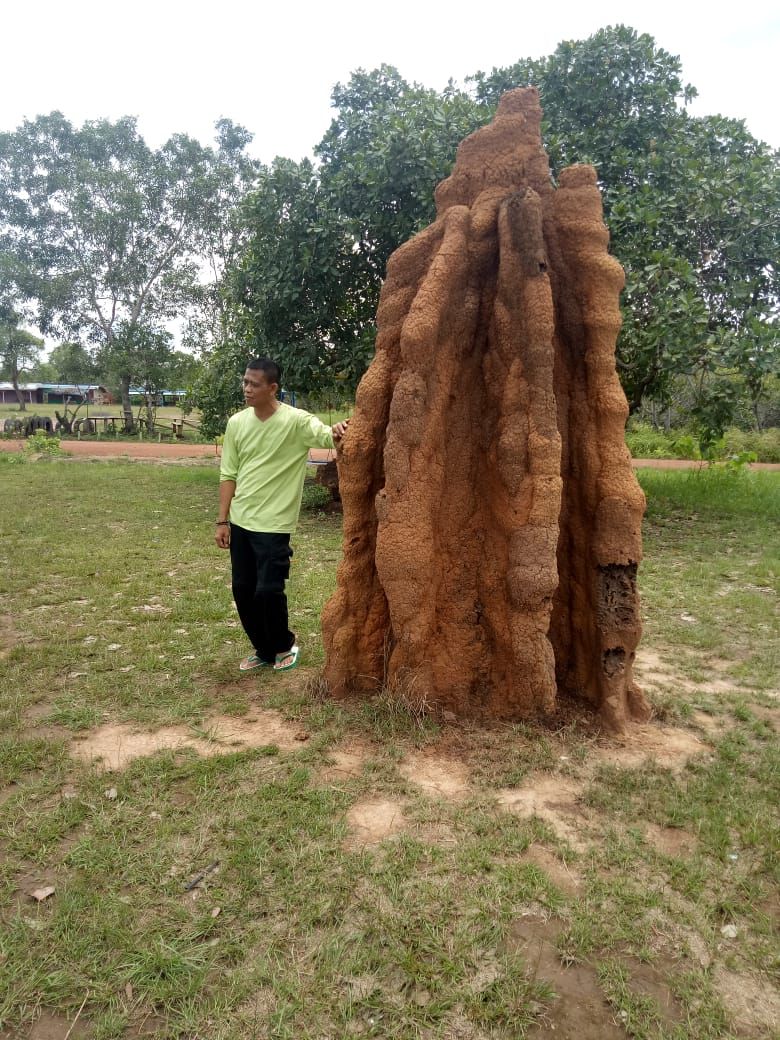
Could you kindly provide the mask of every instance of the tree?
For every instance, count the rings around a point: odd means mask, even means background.
[[[192,350],[206,359],[215,346],[225,343],[230,334],[229,310],[225,298],[225,274],[237,265],[241,251],[249,235],[249,227],[242,214],[242,204],[247,194],[256,183],[262,169],[261,164],[245,154],[253,136],[244,128],[228,119],[220,119],[216,124],[217,146],[209,169],[203,173],[202,204],[199,217],[198,252],[201,259],[200,279],[193,298],[193,306],[184,331],[183,341]]]
[[[247,349],[266,350],[278,357],[299,390],[352,390],[373,353],[374,318],[389,253],[434,218],[433,188],[450,172],[459,140],[489,120],[503,91],[532,83],[540,89],[544,113],[543,134],[554,178],[563,167],[579,161],[596,165],[614,252],[625,268],[624,327],[618,342],[618,367],[632,412],[646,399],[663,400],[677,374],[689,376],[701,389],[701,410],[712,390],[712,413],[721,423],[724,413],[718,381],[724,371],[736,370],[756,402],[761,399],[768,374],[777,366],[777,270],[780,188],[777,157],[735,120],[692,118],[684,108],[697,92],[683,78],[679,59],[656,45],[653,38],[622,25],[603,29],[586,40],[562,42],[552,55],[473,76],[469,94],[450,83],[442,94],[407,82],[391,67],[355,72],[348,83],[334,88],[335,119],[316,150],[320,167],[280,160],[262,175],[244,210],[249,238],[226,284],[231,337],[211,361],[209,389],[214,425],[224,422],[230,403],[239,403],[238,380]]]
[[[286,386],[321,398],[352,394],[372,355],[377,304],[386,262],[394,249],[433,218],[435,184],[450,172],[458,142],[489,116],[464,93],[449,85],[443,94],[405,81],[394,68],[384,66],[372,72],[356,71],[347,85],[336,85],[332,96],[337,115],[316,151],[321,165],[280,159],[260,172],[257,185],[241,210],[250,232],[240,260],[227,281],[231,334],[209,360],[197,394],[207,430],[219,432],[231,410],[240,404],[240,375],[249,353],[271,353],[282,365]]]
[[[0,245],[9,259],[6,273],[19,296],[34,307],[39,328],[69,336],[83,335],[112,366],[132,353],[128,348],[150,321],[163,322],[178,315],[188,306],[198,279],[196,253],[203,200],[214,165],[213,153],[183,135],[175,136],[157,152],[149,149],[138,133],[134,119],[88,122],[76,129],[58,111],[24,123],[16,132],[0,134]],[[127,368],[118,372],[126,426],[133,426],[129,394],[131,372]]]
[[[255,190],[246,198],[241,215],[251,232],[239,264],[231,271],[225,287],[230,310],[230,327],[221,347],[211,354],[196,385],[195,399],[201,409],[203,430],[214,435],[222,431],[227,416],[241,404],[240,377],[250,355],[270,354],[282,364],[284,385],[300,390],[325,392],[335,385],[345,361],[337,346],[341,314],[348,305],[342,287],[342,275],[354,262],[351,240],[338,215],[329,210],[311,163],[277,159],[270,168],[261,169]]]
[[[29,332],[18,327],[19,316],[9,308],[0,308],[0,376],[11,381],[19,404],[19,411],[26,411],[24,396],[19,386],[19,381],[23,374],[32,370],[39,358],[43,340]]]
[[[98,377],[93,357],[81,343],[70,341],[66,341],[53,348],[49,356],[48,364],[52,373],[52,381],[57,382],[78,385],[93,383]]]
[[[602,187],[626,183],[637,189],[643,185],[647,155],[675,133],[683,114],[680,106],[696,97],[696,88],[684,83],[679,58],[658,47],[651,35],[638,33],[630,27],[620,25],[601,29],[586,40],[561,42],[552,55],[539,59],[522,59],[510,67],[494,70],[489,75],[479,72],[470,78],[478,101],[493,110],[504,91],[531,84],[539,88],[543,113],[543,138],[554,172],[579,161],[596,165]]]
[[[337,113],[315,152],[321,161],[320,174],[322,187],[332,209],[348,220],[360,256],[364,275],[371,278],[373,319],[377,294],[389,256],[402,243],[435,218],[434,191],[437,183],[450,173],[459,141],[489,120],[492,113],[450,82],[442,93],[405,80],[393,66],[384,65],[371,72],[357,70],[346,85],[337,84],[332,93],[332,103]]]
[[[752,395],[760,397],[767,374],[777,362],[777,337],[774,332],[778,300],[777,268],[780,189],[777,156],[750,135],[742,122],[718,117],[692,118],[682,108],[697,92],[683,80],[679,59],[657,47],[653,38],[623,26],[604,28],[585,41],[561,43],[553,55],[474,77],[477,98],[493,105],[504,90],[530,83],[539,86],[544,113],[543,133],[554,173],[574,162],[589,162],[597,167],[613,251],[626,269],[627,283],[622,302],[624,325],[618,344],[618,367],[632,412],[648,397],[662,401],[676,375],[691,374],[700,390],[697,408],[717,430],[727,419],[728,398],[716,373],[733,366],[743,375]]]
[[[119,325],[110,343],[98,357],[98,366],[107,374],[110,381],[127,382],[128,398],[130,385],[135,385],[142,389],[145,401],[146,423],[150,434],[154,428],[157,395],[167,386],[176,364],[175,354],[171,346],[172,336],[168,331],[155,326],[149,322],[128,321]]]

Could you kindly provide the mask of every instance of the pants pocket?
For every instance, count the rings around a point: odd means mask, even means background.
[[[288,547],[283,553],[272,556],[267,559],[258,583],[258,590],[265,591],[282,592],[289,577],[292,552]]]

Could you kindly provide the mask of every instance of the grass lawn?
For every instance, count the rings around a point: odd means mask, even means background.
[[[1,455],[0,600],[0,1037],[181,1038],[236,1040],[373,1037],[424,1040],[575,1036],[580,1040],[776,1037],[780,1028],[778,972],[778,577],[780,473],[641,472],[649,503],[641,581],[646,627],[637,671],[656,708],[656,720],[617,741],[603,737],[587,718],[568,715],[545,725],[474,727],[416,717],[380,691],[370,704],[344,706],[322,699],[319,612],[332,587],[340,549],[340,519],[307,509],[296,538],[290,597],[304,666],[288,674],[239,676],[236,665],[247,649],[230,598],[228,557],[212,545],[218,471],[212,462],[189,466],[49,460],[37,462]]]

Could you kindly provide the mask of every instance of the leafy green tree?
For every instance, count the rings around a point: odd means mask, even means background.
[[[576,161],[597,166],[613,251],[626,269],[627,283],[623,299],[624,326],[618,345],[618,367],[633,412],[646,397],[663,400],[677,374],[690,374],[699,389],[697,405],[701,429],[717,431],[728,418],[728,396],[717,373],[733,367],[744,376],[754,401],[759,402],[768,373],[778,364],[775,318],[778,301],[777,267],[780,189],[777,156],[750,135],[742,122],[715,117],[692,119],[683,107],[697,92],[683,81],[679,59],[657,47],[653,38],[623,26],[604,28],[585,41],[563,42],[551,56],[474,77],[477,97],[488,105],[513,86],[532,84],[539,86],[544,114],[543,133],[554,173]]]
[[[168,365],[167,388],[174,390],[187,390],[192,387],[199,376],[203,366],[201,360],[186,352],[173,350]]]
[[[18,401],[20,411],[26,411],[26,404],[23,393],[20,389],[19,382],[23,375],[30,373],[38,361],[43,343],[42,339],[25,330],[18,327],[19,317],[10,307],[0,308],[0,377],[11,382]]]
[[[66,336],[84,336],[115,369],[115,361],[133,353],[127,349],[150,321],[161,323],[184,312],[198,282],[197,252],[204,192],[209,193],[214,153],[183,135],[174,136],[160,150],[150,150],[138,133],[134,119],[88,122],[76,129],[58,112],[24,122],[15,132],[0,134],[0,245],[7,258],[5,272],[19,296],[33,306],[39,328]],[[118,373],[126,425],[133,425],[129,396],[130,370]]]
[[[221,119],[216,124],[216,146],[210,166],[201,173],[202,204],[199,212],[198,251],[200,258],[200,278],[194,290],[192,305],[184,331],[183,342],[193,352],[207,358],[216,346],[224,344],[230,336],[230,316],[225,293],[226,273],[237,266],[241,252],[249,236],[249,228],[242,211],[242,205],[247,194],[256,184],[262,169],[261,164],[245,154],[253,136],[244,128],[228,119]]]
[[[713,429],[724,420],[723,395],[715,391],[723,372],[737,371],[757,407],[777,362],[778,157],[751,136],[741,122],[719,118],[693,119],[684,108],[697,92],[684,81],[679,59],[627,26],[605,27],[586,40],[562,42],[552,55],[473,76],[469,94],[450,84],[442,94],[405,81],[393,67],[358,72],[332,92],[336,117],[316,150],[319,167],[279,160],[263,173],[245,208],[249,239],[227,283],[231,334],[210,365],[207,388],[215,426],[239,400],[238,378],[247,353],[261,351],[277,355],[298,390],[353,389],[373,351],[374,318],[389,253],[434,218],[433,189],[450,171],[459,140],[489,120],[502,92],[531,83],[540,89],[544,113],[543,134],[554,177],[562,167],[583,161],[597,166],[613,251],[626,269],[623,330],[618,343],[618,368],[633,412],[647,399],[664,400],[677,375],[689,376],[700,389],[698,406],[703,416],[710,391]]]
[[[443,94],[405,81],[394,68],[384,66],[369,73],[359,69],[346,85],[337,85],[332,94],[337,114],[317,150],[320,166],[280,158],[262,172],[242,211],[250,233],[240,261],[227,281],[232,333],[209,360],[196,395],[207,431],[221,430],[228,414],[240,404],[240,375],[249,354],[269,353],[281,362],[287,387],[328,400],[353,392],[373,353],[376,309],[387,259],[396,247],[434,218],[434,186],[451,171],[457,143],[490,115],[450,84]]]
[[[222,431],[227,416],[242,404],[240,377],[251,355],[272,355],[282,366],[285,386],[325,393],[344,379],[344,367],[360,366],[351,345],[354,338],[349,299],[342,286],[355,260],[351,240],[342,219],[329,210],[312,163],[277,159],[271,167],[261,169],[255,190],[246,198],[242,213],[251,233],[240,263],[231,272],[227,285],[231,309],[230,329],[220,348],[210,354],[195,388],[195,399],[201,410],[204,431],[213,435]],[[344,330],[350,341],[349,350],[339,349]]]
[[[66,341],[53,348],[49,356],[48,363],[52,372],[52,381],[57,382],[78,385],[88,385],[94,383],[98,376],[93,357],[81,343],[72,341]]]
[[[126,380],[128,396],[130,385],[141,387],[145,401],[146,421],[150,434],[154,428],[157,394],[167,387],[178,363],[172,347],[172,336],[168,331],[155,326],[149,322],[128,321],[119,325],[112,340],[100,353],[97,360],[98,367],[108,375],[109,382],[118,382],[123,389]]]
[[[59,381],[55,367],[47,360],[40,359],[30,368],[28,377],[30,381],[44,383],[55,383]]]
[[[493,110],[504,92],[515,87],[533,85],[539,88],[543,113],[542,135],[554,172],[574,163],[585,162],[596,164],[603,187],[626,183],[638,190],[644,183],[646,157],[675,134],[683,114],[680,106],[696,97],[696,89],[683,81],[680,60],[655,44],[653,37],[620,25],[601,29],[585,40],[561,42],[552,55],[538,59],[523,59],[509,67],[471,76],[477,100]]]
[[[371,280],[371,319],[375,311],[378,292],[389,256],[401,244],[435,218],[434,189],[451,171],[459,142],[490,119],[491,111],[450,82],[442,93],[405,80],[393,66],[383,65],[374,71],[357,70],[346,85],[338,84],[331,93],[336,115],[316,151],[321,163],[320,172],[322,187],[332,209],[347,219],[362,263],[362,271]]]

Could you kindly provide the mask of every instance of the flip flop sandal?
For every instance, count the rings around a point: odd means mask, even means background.
[[[255,653],[249,655],[240,662],[239,670],[243,672],[250,671],[266,667],[270,667],[272,663],[262,659]]]
[[[299,654],[299,647],[294,645],[287,651],[276,655],[276,661],[273,666],[273,671],[280,671],[292,669],[297,665]]]

